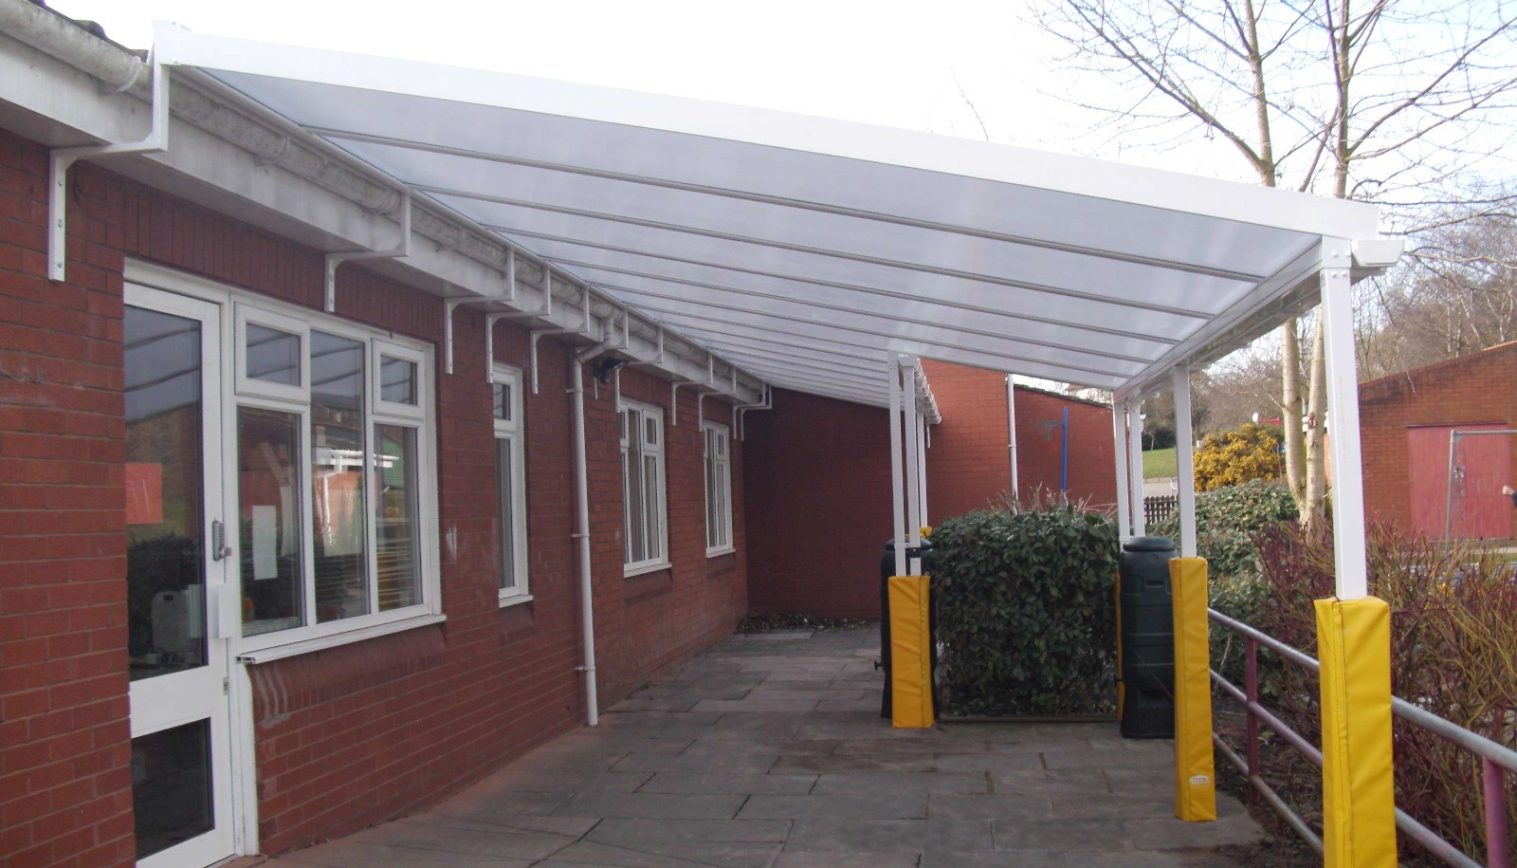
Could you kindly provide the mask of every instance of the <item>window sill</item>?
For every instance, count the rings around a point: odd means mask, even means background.
[[[503,609],[514,606],[532,602],[535,598],[529,593],[524,594],[512,594],[499,597],[499,608]]]
[[[339,646],[442,623],[446,621],[446,616],[441,614],[429,614],[360,628],[315,638],[237,654],[237,661],[241,663],[259,664],[301,655]]]
[[[735,554],[736,550],[735,546],[729,546],[715,549],[707,549],[706,556],[708,559]]]
[[[669,561],[666,560],[654,563],[648,563],[625,567],[624,578],[628,578],[654,572],[671,569],[671,564]]]

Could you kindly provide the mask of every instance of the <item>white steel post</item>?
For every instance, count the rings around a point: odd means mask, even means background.
[[[1117,402],[1114,397],[1112,408],[1117,503],[1118,533],[1119,539],[1126,540],[1131,536],[1131,526],[1130,522],[1131,504],[1129,490],[1129,474],[1127,468],[1127,453],[1125,432],[1126,402]]]
[[[1336,593],[1340,600],[1358,599],[1367,596],[1366,540],[1363,495],[1358,398],[1350,269],[1352,254],[1348,241],[1324,238],[1321,275],[1321,315],[1324,319],[1324,332],[1327,367],[1329,442],[1333,485],[1332,492]]]
[[[916,433],[918,412],[916,383],[914,367],[915,358],[903,358],[900,367],[902,378],[902,403],[904,419],[905,447],[905,473],[907,516],[906,536],[909,545],[914,547],[920,544],[921,515],[918,486],[920,457]],[[920,558],[908,558],[909,575],[920,575]]]
[[[1180,541],[1179,539],[1181,557],[1197,557],[1194,468],[1192,444],[1194,439],[1189,365],[1179,365],[1172,370],[1172,379],[1174,399],[1178,490],[1177,508],[1179,515]]]
[[[889,398],[889,409],[893,522],[892,531],[895,564],[894,571],[896,575],[907,575],[905,548],[904,489],[902,455],[900,364],[898,353],[891,353],[887,363]]]
[[[1144,493],[1144,476],[1142,454],[1142,436],[1143,426],[1141,414],[1142,399],[1133,399],[1127,405],[1129,443],[1128,454],[1128,465],[1132,506],[1131,520],[1134,538],[1146,535]]]
[[[918,415],[917,424],[917,446],[919,458],[918,490],[919,500],[919,514],[923,525],[930,525],[927,488],[927,426],[925,416]]]
[[[1008,440],[1011,492],[1013,502],[1019,502],[1019,485],[1017,461],[1017,440],[1014,381],[1012,375],[1008,374],[1006,378],[1006,386],[1008,409]]]

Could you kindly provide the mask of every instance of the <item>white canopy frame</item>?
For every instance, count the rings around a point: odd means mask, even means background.
[[[158,31],[154,57],[192,80],[254,105],[387,179],[406,195],[463,218],[479,230],[724,357],[772,385],[883,407],[899,399],[903,462],[895,474],[905,508],[896,526],[910,542],[925,518],[925,437],[914,418],[937,422],[936,404],[915,360],[925,357],[1112,390],[1118,407],[1119,518],[1125,536],[1143,533],[1140,402],[1145,394],[1266,330],[1321,296],[1341,307],[1337,285],[1385,269],[1399,256],[1400,242],[1381,238],[1373,206],[959,139],[502,74],[200,36],[166,26]],[[1356,461],[1343,394],[1332,399],[1337,468]],[[1358,474],[1338,475],[1339,515],[1363,514],[1351,489]],[[1329,349],[1332,368],[1352,383],[1350,355]]]

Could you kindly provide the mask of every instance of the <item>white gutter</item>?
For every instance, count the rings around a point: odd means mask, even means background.
[[[604,348],[597,344],[574,354],[570,360],[572,419],[572,432],[574,455],[576,528],[573,537],[578,543],[577,562],[580,596],[580,614],[583,662],[579,670],[585,675],[586,725],[598,726],[598,702],[593,607],[593,585],[592,580],[584,399],[583,366],[591,358],[603,352]]]
[[[101,81],[106,92],[120,93],[131,89],[147,78],[148,65],[124,48],[94,36],[60,14],[29,2],[13,3],[0,3],[0,31],[76,68]]]

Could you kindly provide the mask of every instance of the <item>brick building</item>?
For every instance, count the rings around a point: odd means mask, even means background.
[[[1438,537],[1505,540],[1517,536],[1517,511],[1500,489],[1517,485],[1512,469],[1517,466],[1517,435],[1507,433],[1517,427],[1517,343],[1507,343],[1479,352],[1360,384],[1361,441],[1368,517],[1406,532]]]
[[[747,424],[749,557],[751,606],[756,612],[809,614],[823,617],[874,618],[879,616],[879,564],[883,542],[890,537],[890,461],[886,410],[777,389],[773,411],[752,417]],[[1005,374],[929,360],[924,364],[943,418],[932,430],[926,455],[928,523],[997,505],[1011,488],[1009,422]],[[1067,495],[1096,509],[1110,509],[1115,501],[1111,407],[1018,385],[1014,391],[1016,402],[1018,488],[1026,496],[1039,489],[1050,494],[1060,491],[1065,410],[1069,411]]]
[[[234,854],[277,853],[421,809],[594,715],[644,679],[725,636],[750,608],[871,615],[880,543],[898,523],[887,502],[930,520],[981,505],[1011,484],[1004,371],[1118,391],[1135,427],[1141,397],[1219,339],[1267,330],[1276,298],[1313,291],[1324,262],[1352,259],[1361,275],[1394,261],[1368,207],[992,146],[612,91],[160,31],[148,61],[27,0],[0,2],[0,860],[13,865],[207,865]],[[1015,401],[1021,491],[1065,477],[1074,496],[1114,501],[1110,410],[1022,389]],[[904,436],[904,468],[892,469],[892,437]],[[1347,291],[1347,268],[1324,284]]]

